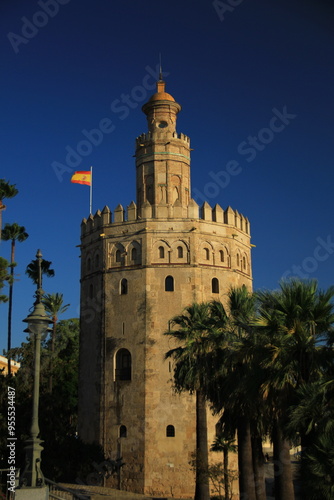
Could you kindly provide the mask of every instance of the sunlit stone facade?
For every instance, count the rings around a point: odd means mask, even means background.
[[[194,475],[189,466],[195,447],[195,399],[189,394],[176,395],[172,387],[172,361],[164,359],[165,354],[173,345],[169,337],[162,334],[169,329],[169,320],[192,303],[219,299],[224,302],[226,293],[231,285],[252,287],[250,246],[250,227],[248,219],[229,207],[224,210],[218,205],[212,208],[206,203],[200,208],[191,197],[190,174],[190,139],[176,132],[177,115],[181,107],[165,89],[165,82],[157,82],[157,91],[143,107],[148,123],[148,131],[136,139],[136,176],[137,200],[124,209],[119,204],[112,214],[107,206],[82,222],[81,245],[81,305],[79,434],[85,441],[101,443],[107,457],[114,459],[121,456],[124,462],[120,478],[111,478],[108,483],[130,491],[165,497],[191,497],[194,492]],[[208,409],[209,445],[214,440],[216,419]]]

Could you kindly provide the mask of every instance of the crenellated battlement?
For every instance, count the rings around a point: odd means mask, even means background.
[[[102,227],[112,225],[121,225],[125,223],[132,223],[152,219],[168,220],[173,219],[181,219],[201,220],[222,225],[232,226],[250,237],[250,225],[249,220],[237,211],[228,206],[225,210],[217,203],[213,208],[206,202],[200,207],[192,198],[189,204],[186,208],[187,214],[185,218],[182,212],[183,208],[176,202],[170,206],[163,204],[153,207],[149,202],[145,202],[142,207],[140,217],[138,214],[137,205],[132,201],[125,210],[121,204],[117,205],[113,213],[112,213],[107,205],[102,211],[98,210],[94,215],[91,214],[87,219],[83,219],[81,225],[81,231],[82,237],[97,230],[101,230]]]
[[[146,133],[143,133],[139,136],[136,139],[136,147],[140,146],[141,144],[145,142],[149,142],[153,140],[153,134],[150,132]],[[169,136],[172,138],[180,140],[184,142],[189,146],[190,144],[190,138],[186,135],[182,133],[178,134],[177,132],[172,132],[174,133],[167,134]],[[166,132],[161,131],[161,135],[162,137],[166,137],[166,136]],[[154,139],[155,139],[159,136],[159,132],[155,132]]]

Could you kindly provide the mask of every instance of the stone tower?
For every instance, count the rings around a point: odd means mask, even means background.
[[[177,116],[182,107],[165,90],[165,82],[158,80],[156,92],[142,108],[147,117],[148,131],[136,139],[136,171],[137,203],[131,202],[126,211],[119,204],[112,215],[108,207],[83,220],[81,238],[81,306],[79,432],[84,441],[101,443],[106,455],[113,459],[122,456],[124,463],[119,480],[122,489],[158,496],[190,497],[194,491],[194,476],[188,465],[195,448],[195,400],[188,394],[176,395],[172,387],[173,366],[170,360],[164,360],[164,355],[172,347],[170,338],[162,334],[169,329],[169,320],[193,302],[223,299],[230,285],[251,287],[250,229],[248,219],[229,207],[225,211],[217,204],[213,209],[206,201],[200,209],[190,195],[190,138],[176,132]],[[209,443],[215,438],[215,419],[209,414]]]

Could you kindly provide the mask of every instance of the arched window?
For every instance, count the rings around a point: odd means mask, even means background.
[[[99,254],[96,254],[95,259],[95,267],[99,267]]]
[[[168,425],[166,428],[166,437],[175,437],[175,427],[172,425]]]
[[[89,297],[92,299],[94,295],[94,289],[93,284],[90,284],[89,287]]]
[[[219,293],[219,280],[217,278],[213,278],[212,281],[212,293]]]
[[[246,270],[246,257],[244,256],[242,260],[243,268],[243,270]]]
[[[127,294],[128,292],[128,283],[127,279],[123,278],[120,283],[120,294],[123,295]]]
[[[159,246],[158,250],[159,252],[159,258],[164,258],[165,252],[164,253],[164,248],[163,246]]]
[[[90,271],[91,269],[91,260],[89,257],[87,260],[87,270]]]
[[[126,438],[127,436],[127,427],[125,425],[121,425],[119,431],[119,437],[122,438]]]
[[[171,276],[167,276],[165,279],[165,291],[172,292],[174,291],[174,278]]]
[[[117,352],[116,357],[115,381],[130,381],[131,379],[131,356],[130,352],[126,349],[122,348]]]
[[[134,261],[137,259],[137,250],[136,248],[132,248],[131,255],[131,260]]]
[[[121,262],[121,251],[118,249],[116,252],[116,256],[115,256],[116,258],[116,262]]]
[[[241,266],[240,265],[240,258],[238,253],[237,255],[237,259],[236,257],[237,263],[237,267]]]
[[[210,260],[210,253],[208,248],[204,248],[204,254],[205,260]]]
[[[220,261],[223,262],[225,261],[224,251],[222,250],[221,249],[219,253],[220,255]]]
[[[183,250],[182,246],[178,246],[177,249],[178,258],[183,258]]]

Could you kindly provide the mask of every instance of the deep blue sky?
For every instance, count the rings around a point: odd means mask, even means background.
[[[153,92],[154,75],[161,54],[167,89],[182,106],[177,129],[191,137],[192,149],[192,187],[212,204],[230,205],[250,219],[252,236],[254,288],[275,288],[283,274],[294,269],[306,277],[318,279],[322,289],[334,284],[333,170],[334,18],[331,2],[323,0],[227,0],[221,3],[220,17],[211,1],[203,0],[138,1],[82,0],[62,0],[58,7],[48,4],[54,15],[41,14],[43,0],[1,0],[0,12],[2,88],[0,96],[1,150],[1,176],[17,185],[19,196],[6,202],[4,222],[23,224],[31,237],[16,247],[17,279],[14,289],[14,316],[13,347],[25,339],[22,322],[33,302],[34,288],[23,272],[40,247],[45,259],[52,261],[57,277],[43,281],[47,293],[61,292],[71,307],[63,318],[78,316],[79,302],[79,268],[80,221],[89,214],[89,187],[70,184],[71,171],[94,168],[93,212],[108,205],[112,211],[119,204],[128,205],[135,196],[134,140],[146,129],[146,119],[140,108]],[[85,137],[82,131],[95,129],[105,117],[112,121],[113,132],[103,134],[101,142],[75,167],[66,165],[67,146],[75,150]],[[7,305],[0,305],[0,348],[6,347]],[[238,162],[238,174],[226,181],[225,171],[231,160]],[[53,162],[63,163],[70,170],[56,175]],[[1,255],[9,259],[10,243],[1,242]],[[214,184],[213,176],[225,179],[223,185]],[[285,113],[284,123],[273,117]],[[129,104],[119,103],[129,93]]]

